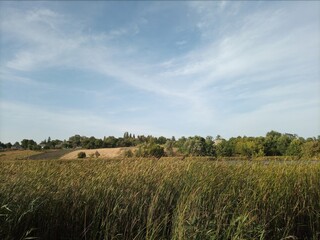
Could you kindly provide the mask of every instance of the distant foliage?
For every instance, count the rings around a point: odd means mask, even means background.
[[[23,139],[21,142],[21,147],[26,150],[26,149],[33,150],[39,150],[40,148],[35,141],[31,139],[32,140],[27,139]]]
[[[175,155],[174,150],[174,141],[172,140],[167,140],[165,144],[165,152],[167,155],[168,156],[173,156]]]
[[[136,152],[136,157],[153,157],[160,158],[165,155],[165,152],[163,147],[155,143],[146,143],[148,144],[143,144],[139,146],[138,150]]]
[[[225,157],[241,157],[250,158],[278,156],[293,156],[299,158],[320,158],[320,136],[306,139],[295,134],[285,133],[280,133],[276,131],[270,131],[265,136],[255,137],[240,136],[236,137],[232,137],[227,140],[218,135],[214,138],[211,136],[203,137],[199,136],[181,137],[177,140],[175,137],[167,138],[162,136],[158,137],[132,134],[126,131],[122,137],[107,136],[102,139],[77,135],[72,136],[67,140],[62,141],[57,139],[53,140],[49,137],[38,145],[33,139],[23,139],[21,143],[17,142],[12,145],[11,143],[0,143],[0,150],[17,149],[15,150],[26,149],[34,150],[83,148],[90,149],[107,148],[130,147],[134,146],[138,147],[138,151],[132,154],[141,157],[146,157],[151,156],[155,157],[164,156],[205,156],[222,158]],[[96,153],[93,157],[99,157]],[[132,153],[128,152],[129,157]]]

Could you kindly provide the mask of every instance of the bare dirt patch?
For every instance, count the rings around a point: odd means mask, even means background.
[[[61,149],[59,150],[49,150],[36,155],[31,155],[33,156],[28,157],[28,159],[35,160],[45,160],[58,159],[64,155],[69,153],[73,151],[74,150],[65,149]]]

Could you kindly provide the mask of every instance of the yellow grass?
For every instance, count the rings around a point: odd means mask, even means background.
[[[128,147],[124,148],[110,148],[92,149],[82,149],[74,151],[63,156],[59,159],[71,160],[69,159],[74,159],[78,158],[78,153],[81,152],[85,152],[87,157],[90,157],[90,155],[94,155],[96,151],[98,151],[100,155],[99,158],[115,158],[119,157],[123,155],[125,151],[130,149],[132,150],[135,148],[133,147]]]
[[[320,240],[320,162],[250,162],[200,161],[191,159],[177,160],[166,158],[158,160],[154,159],[132,159],[102,160],[80,160],[0,161],[0,240],[19,239],[44,239],[48,240],[65,239],[114,239],[159,240],[170,239],[174,240],[197,239],[205,240],[244,239],[301,239]]]
[[[3,160],[18,160],[25,159],[33,155],[39,154],[39,152],[38,151],[26,150],[15,150],[11,151],[6,151],[0,152],[0,161]]]

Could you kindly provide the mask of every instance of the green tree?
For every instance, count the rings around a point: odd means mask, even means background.
[[[69,142],[72,146],[72,147],[76,148],[74,147],[80,147],[81,145],[81,136],[77,134],[78,135],[75,135],[69,138]]]
[[[125,139],[129,138],[129,133],[127,132],[125,132],[123,136],[124,140]]]
[[[95,139],[94,142],[94,148],[102,148],[103,144],[103,140],[101,139]]]
[[[184,144],[184,149],[185,153],[191,156],[205,156],[206,154],[206,142],[204,138],[199,136],[194,136],[196,137],[191,137],[187,139],[187,140]]]
[[[234,155],[234,145],[232,141],[228,141],[224,139],[222,139],[216,146],[216,152],[218,157],[230,157]]]
[[[157,144],[152,144],[149,149],[149,155],[157,158],[162,158],[160,157],[164,156],[164,148]]]
[[[290,144],[293,139],[290,135],[286,134],[281,135],[278,139],[277,137],[277,151],[280,155],[284,156],[285,154],[286,156],[287,150]]]
[[[23,149],[36,150],[37,150],[41,147],[38,147],[37,143],[34,140],[30,139],[32,140],[27,139],[23,139],[21,142],[21,145]]]
[[[165,155],[164,148],[161,146],[157,144],[153,143],[145,143],[141,145],[140,145],[137,151],[136,152],[136,156],[139,157],[154,157],[159,158]]]
[[[110,136],[104,139],[104,141],[103,146],[109,148],[114,148],[118,146],[118,139],[113,136]]]
[[[265,155],[268,156],[277,156],[281,155],[281,154],[277,145],[278,144],[278,140],[281,136],[281,133],[275,131],[271,131],[267,133],[266,136],[264,144]]]
[[[303,157],[309,158],[316,157],[320,157],[320,141],[308,140],[310,141],[305,142],[302,146],[302,153]]]
[[[11,149],[12,145],[10,142],[6,143],[5,145],[7,149]]]
[[[216,147],[212,136],[207,136],[205,140],[206,156],[216,156]]]
[[[6,144],[5,144],[0,141],[0,148],[2,149],[6,148]]]
[[[174,156],[174,151],[173,146],[174,148],[174,142],[171,140],[167,140],[165,144],[165,151],[168,156]]]
[[[286,154],[286,155],[291,156],[296,156],[301,157],[302,153],[302,146],[303,142],[299,139],[296,139],[292,140],[287,149]]]
[[[157,144],[163,145],[164,144],[167,142],[167,138],[166,138],[162,136],[161,136],[157,139],[156,143],[157,141]]]
[[[235,151],[236,155],[242,156],[250,158],[253,157],[264,156],[263,146],[263,142],[261,138],[246,137],[240,138],[242,137],[238,137],[235,141]]]

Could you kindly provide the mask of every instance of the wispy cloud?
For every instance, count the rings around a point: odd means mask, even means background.
[[[93,96],[95,105],[100,106],[108,103],[107,96],[114,94],[120,99],[128,99],[127,91],[132,91],[137,101],[141,104],[138,95],[145,96],[145,102],[140,106],[130,105],[131,99],[127,100],[129,106],[121,106],[142,122],[154,123],[152,132],[173,132],[182,120],[185,130],[176,130],[177,134],[199,134],[207,131],[216,132],[220,129],[231,134],[230,126],[246,129],[250,129],[250,119],[255,119],[262,131],[286,125],[283,121],[292,117],[295,106],[304,110],[305,115],[319,120],[320,116],[313,114],[320,103],[319,94],[319,67],[320,63],[319,48],[320,44],[319,23],[309,18],[310,15],[319,17],[320,13],[313,7],[319,3],[302,4],[298,3],[252,3],[220,1],[222,2],[186,2],[184,10],[189,14],[183,14],[188,20],[188,25],[174,26],[177,35],[172,37],[172,51],[182,51],[173,56],[151,57],[147,55],[145,43],[163,35],[152,36],[150,26],[154,22],[160,21],[157,14],[162,7],[157,4],[152,5],[137,14],[135,21],[129,20],[124,24],[111,28],[88,31],[93,23],[75,19],[73,15],[43,6],[26,10],[19,8],[9,8],[1,18],[2,45],[12,45],[6,52],[6,56],[1,58],[1,82],[13,81],[43,89],[60,92],[66,92],[66,85],[49,81],[44,77],[35,75],[39,72],[66,70],[74,74],[72,80],[84,73],[91,77],[86,77],[86,83],[75,84],[69,91],[83,93]],[[97,122],[95,129],[102,128],[102,125],[115,126],[104,119],[123,112],[112,107],[106,115],[94,113],[95,119],[84,119],[79,116],[84,113],[74,115],[85,121]],[[280,113],[276,106],[284,106],[281,110],[283,120],[277,121],[269,115]],[[298,122],[307,118],[299,117],[299,121],[293,122],[290,130],[296,128],[303,133]],[[320,126],[310,123],[310,129],[304,132],[320,131]],[[153,56],[161,55],[164,49],[153,47]],[[168,105],[169,112],[164,105],[152,110],[152,103],[157,105],[158,101]],[[45,112],[41,110],[41,114],[53,117],[56,113]],[[200,35],[199,41],[195,44],[192,34]],[[159,24],[159,32],[171,26]],[[100,85],[103,80],[105,88],[93,87],[95,84]],[[117,91],[106,90],[117,84]],[[295,19],[298,14],[306,17],[301,20]],[[124,128],[114,126],[115,132]],[[34,110],[35,106],[31,105],[25,107]],[[275,123],[270,125],[264,117]],[[170,127],[170,117],[175,123]],[[70,120],[64,117],[60,122]],[[18,104],[13,107],[18,111]],[[150,14],[146,18],[143,14]],[[3,111],[10,111],[3,107]],[[154,18],[150,18],[151,12]]]

